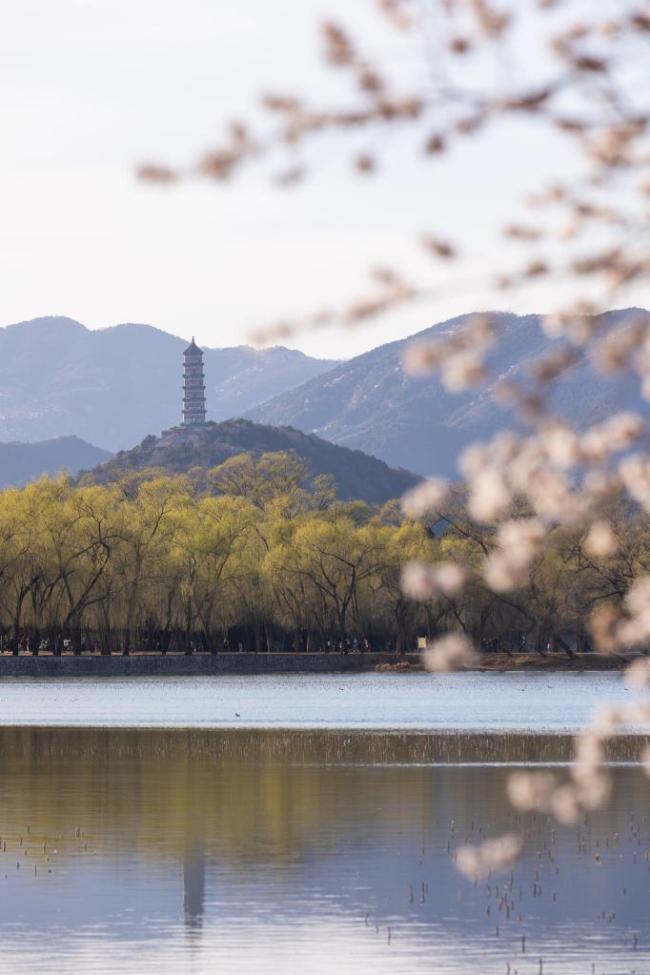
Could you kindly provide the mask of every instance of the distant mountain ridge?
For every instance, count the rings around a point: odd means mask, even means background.
[[[93,331],[71,318],[47,317],[0,328],[0,440],[37,441],[72,434],[112,451],[130,447],[149,434],[155,434],[180,422],[182,352],[188,342],[148,325],[124,324]],[[297,351],[279,347],[260,350],[241,346],[221,349],[205,349],[208,418],[218,420],[240,415],[267,399],[291,389],[331,368],[336,362],[311,358]]]
[[[241,453],[249,453],[256,457],[272,452],[292,452],[303,460],[312,475],[325,474],[332,475],[336,483],[338,496],[343,500],[359,499],[380,504],[399,496],[419,480],[409,472],[391,469],[384,462],[359,451],[353,451],[290,428],[275,428],[239,419],[190,428],[175,428],[167,431],[160,437],[149,436],[138,446],[128,451],[121,451],[107,462],[84,475],[84,481],[104,483],[118,479],[132,471],[138,471],[148,468],[162,468],[172,474],[180,474],[195,468],[210,469]]]
[[[74,476],[80,471],[107,461],[112,454],[74,436],[70,436],[34,443],[0,443],[0,489],[12,486],[19,487],[45,474],[52,475],[64,472]]]
[[[519,316],[508,313],[497,313],[499,340],[487,358],[493,381],[488,387],[456,395],[446,391],[437,377],[413,378],[403,373],[402,360],[407,344],[423,339],[449,336],[461,328],[470,316],[462,316],[435,325],[407,339],[386,344],[340,364],[324,374],[249,411],[246,415],[255,421],[277,425],[289,425],[345,446],[363,450],[396,467],[402,467],[425,475],[434,474],[456,477],[458,453],[469,443],[491,437],[499,429],[512,426],[512,416],[495,400],[495,383],[504,376],[525,383],[531,360],[558,344],[544,335],[538,315]],[[595,376],[585,363],[576,366],[554,386],[550,404],[560,413],[582,427],[600,421],[617,410],[629,409],[647,413],[649,407],[628,375],[610,378]],[[608,324],[615,324],[628,314],[648,315],[648,311],[630,309],[608,313],[604,318]]]
[[[455,334],[470,316],[463,316],[436,324],[409,338],[381,346],[345,362],[318,360],[282,347],[258,351],[245,346],[205,350],[208,419],[223,420],[240,416],[274,427],[288,427],[381,459],[391,467],[455,478],[458,453],[470,442],[487,439],[500,429],[512,426],[512,417],[495,398],[495,385],[504,376],[526,385],[532,360],[559,344],[540,329],[540,316],[495,313],[500,339],[487,357],[492,380],[488,386],[458,395],[447,392],[436,377],[417,379],[405,375],[401,363],[407,343]],[[93,332],[71,319],[49,317],[0,329],[0,440],[42,440],[70,434],[114,451],[132,447],[145,437],[175,426],[180,420],[181,360],[186,341],[146,325],[126,324]],[[582,428],[624,408],[646,413],[648,408],[629,376],[599,377],[583,363],[573,367],[554,387],[550,405]],[[625,314],[648,315],[646,310],[612,311],[603,317],[606,323],[618,323]]]

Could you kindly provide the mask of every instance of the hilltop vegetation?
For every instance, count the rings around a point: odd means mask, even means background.
[[[373,504],[380,504],[400,496],[419,479],[406,471],[393,470],[384,463],[359,451],[349,450],[291,428],[275,428],[240,419],[218,423],[208,423],[200,427],[171,429],[159,437],[149,436],[138,446],[128,451],[122,451],[84,477],[84,482],[105,483],[121,479],[130,473],[154,468],[169,474],[192,473],[193,479],[201,481],[205,472],[231,458],[244,453],[257,458],[266,453],[289,452],[301,460],[310,476],[322,475],[333,479],[338,497],[343,500],[360,499]]]

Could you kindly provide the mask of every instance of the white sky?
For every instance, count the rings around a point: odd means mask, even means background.
[[[398,263],[417,275],[445,281],[413,246],[416,233],[428,229],[468,241],[471,277],[485,270],[496,255],[492,235],[504,214],[512,214],[518,195],[572,161],[537,128],[497,131],[437,163],[419,164],[412,147],[392,138],[379,176],[365,181],[350,174],[350,145],[325,141],[309,152],[319,162],[313,179],[290,192],[273,189],[263,164],[225,186],[194,182],[169,191],[143,185],[133,178],[134,167],[143,160],[188,162],[197,157],[229,118],[251,114],[261,89],[315,91],[334,101],[348,90],[344,80],[321,67],[317,23],[329,13],[353,25],[370,48],[387,53],[400,71],[415,71],[412,60],[375,17],[370,0],[0,0],[0,324],[48,314],[67,314],[94,328],[126,321],[146,322],[213,347],[246,342],[251,328],[341,302],[367,289],[363,275],[370,264]],[[409,334],[449,315],[495,304],[495,300],[465,286],[436,301],[396,312],[365,330],[321,331],[286,343],[317,355],[347,356],[387,340]],[[555,296],[539,293],[523,311],[543,310]],[[374,147],[373,137],[363,138],[359,147]]]

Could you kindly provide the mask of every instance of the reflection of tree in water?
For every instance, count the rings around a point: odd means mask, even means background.
[[[650,935],[645,904],[647,824],[648,784],[630,769],[617,769],[613,804],[576,829],[553,830],[546,817],[516,814],[505,798],[506,763],[567,760],[571,741],[560,736],[379,734],[315,732],[203,731],[132,731],[0,728],[0,816],[12,859],[21,835],[29,849],[29,867],[44,842],[49,853],[55,847],[53,884],[61,877],[60,866],[77,873],[89,869],[86,851],[104,865],[107,886],[120,883],[117,864],[127,859],[136,871],[172,877],[172,919],[184,921],[187,951],[199,953],[214,922],[233,923],[253,904],[270,917],[318,917],[323,903],[333,904],[348,917],[369,918],[377,925],[395,917],[424,926],[433,939],[443,917],[446,935],[467,937],[470,923],[476,939],[493,936],[502,909],[484,885],[474,887],[460,879],[452,864],[456,846],[516,827],[526,838],[526,850],[511,884],[509,929],[521,933],[520,913],[538,937],[562,923],[589,925],[601,911],[616,912],[616,931],[610,926],[608,937],[618,939],[626,925]],[[618,757],[636,757],[640,740],[618,739]],[[214,897],[217,888],[232,891],[233,897]],[[160,906],[153,891],[146,910]]]
[[[183,857],[183,907],[185,923],[188,928],[195,929],[201,929],[203,920],[205,895],[205,845],[203,837],[194,836],[188,839]]]
[[[129,731],[97,729],[0,728],[0,779],[4,784],[2,803],[3,834],[21,834],[30,823],[32,831],[47,838],[67,834],[80,825],[95,849],[107,848],[118,834],[121,850],[132,849],[145,856],[188,859],[189,875],[200,877],[198,864],[193,866],[195,849],[231,862],[252,856],[261,861],[293,860],[314,847],[338,849],[342,817],[362,827],[370,814],[374,825],[420,831],[423,822],[430,838],[447,833],[451,817],[461,830],[478,809],[494,829],[507,828],[513,817],[499,776],[459,767],[453,777],[432,776],[429,764],[498,763],[567,760],[571,741],[556,735],[343,734],[328,732],[198,731]],[[618,758],[637,758],[640,740],[620,739],[615,744]],[[644,801],[643,782],[638,779],[639,801]],[[382,765],[381,777],[367,770]]]

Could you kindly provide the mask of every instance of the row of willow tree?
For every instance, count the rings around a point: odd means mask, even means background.
[[[430,637],[460,626],[486,649],[590,649],[584,623],[591,609],[604,601],[621,600],[634,573],[650,569],[650,537],[646,520],[627,511],[610,512],[620,543],[616,556],[601,564],[585,555],[579,533],[559,530],[553,547],[540,556],[525,590],[501,595],[490,592],[477,574],[459,594],[419,604],[405,597],[399,581],[405,560],[452,561],[479,565],[491,545],[491,529],[474,526],[466,516],[460,495],[431,524],[404,518],[397,500],[377,509],[362,502],[340,502],[326,477],[310,478],[302,462],[289,454],[268,454],[257,460],[244,454],[211,471],[171,477],[159,471],[143,471],[109,484],[75,483],[66,478],[46,479],[0,493],[0,635],[4,649],[69,646],[76,651],[217,651],[223,649],[317,651],[345,644],[374,649],[413,650],[420,635]]]

